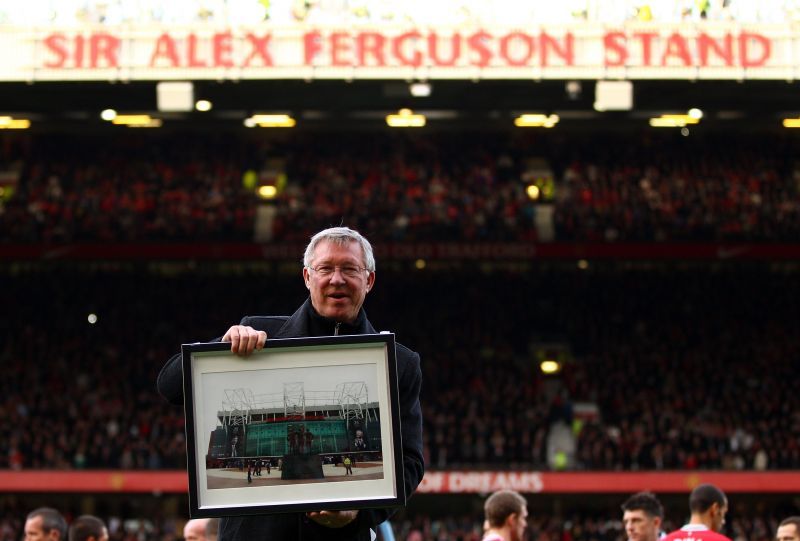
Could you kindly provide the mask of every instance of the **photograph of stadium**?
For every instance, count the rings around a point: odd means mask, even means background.
[[[216,389],[225,388],[222,396],[209,392],[204,393],[207,404],[217,402],[216,426],[203,436],[208,445],[206,460],[207,485],[209,489],[371,479],[383,479],[383,472],[379,405],[375,397],[370,401],[370,388],[375,389],[375,365],[344,366],[297,369],[254,370],[235,374],[203,374],[204,385]],[[226,388],[228,384],[238,384],[248,387]],[[372,375],[369,381],[353,379]]]

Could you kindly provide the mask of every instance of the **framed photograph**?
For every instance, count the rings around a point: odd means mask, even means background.
[[[405,501],[394,334],[379,334],[266,340],[265,348],[245,358],[230,353],[230,343],[199,343],[182,345],[189,484],[190,516],[202,517],[404,506]]]

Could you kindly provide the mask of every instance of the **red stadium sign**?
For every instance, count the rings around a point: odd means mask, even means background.
[[[796,493],[800,488],[800,472],[738,472],[734,473],[685,471],[681,472],[596,472],[592,473],[506,472],[473,471],[461,472],[432,472],[428,471],[418,489],[419,493],[487,493],[503,489],[509,489],[527,493],[632,493],[646,489],[658,493],[684,493],[703,483],[715,484],[727,492],[752,493]]]
[[[425,78],[477,79],[652,78],[679,79],[795,79],[799,56],[793,53],[798,36],[776,25],[746,25],[718,22],[689,24],[629,23],[621,25],[583,24],[527,28],[500,27],[446,28],[379,26],[351,28],[301,25],[231,27],[227,26],[169,27],[155,25],[99,27],[87,30],[79,27],[36,29],[10,27],[0,37],[0,80],[152,80],[159,79],[372,78],[392,79]]]
[[[687,493],[700,483],[713,483],[729,493],[796,493],[800,491],[800,471],[774,472],[709,472],[691,471],[669,472],[598,472],[588,473],[580,472],[563,473],[518,471],[502,472],[480,471],[428,471],[418,489],[419,493],[445,494],[454,493],[487,493],[501,489],[511,489],[526,493],[631,493],[647,489],[659,493]],[[188,491],[188,480],[185,471],[144,472],[132,471],[4,471],[0,477],[0,492],[9,493],[184,493]]]

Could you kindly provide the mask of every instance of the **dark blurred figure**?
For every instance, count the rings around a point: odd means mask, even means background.
[[[92,515],[83,515],[74,520],[69,528],[68,541],[108,541],[109,537],[107,528],[102,520]]]
[[[700,541],[732,541],[720,533],[725,523],[725,518],[728,508],[728,502],[724,493],[714,485],[708,484],[703,484],[696,487],[690,495],[689,503],[691,514],[690,522],[676,531],[669,534],[663,541],[677,541],[691,538]]]

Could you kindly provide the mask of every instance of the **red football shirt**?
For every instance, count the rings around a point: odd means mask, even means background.
[[[663,538],[661,541],[732,541],[727,537],[711,530],[704,525],[698,524],[687,524]]]

